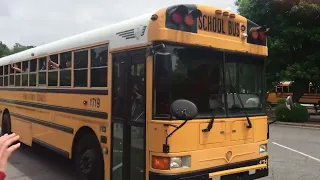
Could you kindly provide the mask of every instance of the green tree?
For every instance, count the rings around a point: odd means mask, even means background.
[[[11,50],[11,54],[14,54],[25,50],[35,47],[33,46],[25,46],[18,43],[15,43],[15,44]]]
[[[290,80],[294,81],[293,86],[293,99],[296,103],[300,98],[308,89],[308,83],[312,82],[316,84],[320,84],[320,5],[319,0],[237,0],[235,4],[238,6],[238,12],[245,17],[255,22],[260,25],[266,25],[272,29],[268,39],[269,55],[267,62],[267,83],[270,89],[273,82],[281,80]]]
[[[3,44],[0,40],[0,58],[6,56],[10,54],[10,49],[6,46],[8,45]]]

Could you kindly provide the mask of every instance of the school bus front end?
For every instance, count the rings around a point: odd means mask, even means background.
[[[265,58],[267,54],[267,50],[265,34],[266,30],[243,17],[232,12],[201,5],[177,5],[159,11],[152,16],[148,34],[149,38],[156,45],[162,43],[164,48],[156,52],[147,67],[153,71],[148,71],[147,85],[148,90],[147,99],[147,125],[146,139],[147,163],[147,173],[149,180],[176,179],[208,179],[216,177],[223,179],[257,179],[268,175],[268,130],[267,117],[265,113]]]

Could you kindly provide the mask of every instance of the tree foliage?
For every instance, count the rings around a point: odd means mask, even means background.
[[[294,81],[293,90],[293,100],[297,102],[302,95],[307,89],[309,82],[312,82],[318,85],[320,84],[320,1],[318,0],[237,0],[238,12],[245,17],[255,22],[260,25],[266,25],[272,29],[268,40],[269,56],[267,62],[267,84],[270,89],[272,86],[272,82],[283,80],[289,80]]]
[[[6,56],[20,52],[34,47],[36,46],[25,46],[18,43],[15,43],[15,44],[11,49],[5,44],[0,41],[0,58]]]

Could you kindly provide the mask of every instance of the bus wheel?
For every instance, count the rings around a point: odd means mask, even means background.
[[[103,157],[100,144],[99,143],[96,137],[92,134],[88,134],[81,137],[79,141],[75,151],[75,157],[76,175],[78,180],[103,180],[104,178],[104,164]]]
[[[4,113],[3,115],[2,124],[1,131],[1,135],[3,135],[7,133],[7,134],[11,134],[11,121],[9,113]]]

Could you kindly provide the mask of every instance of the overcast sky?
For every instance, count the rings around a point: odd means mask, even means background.
[[[236,12],[236,8],[234,4],[235,0],[161,0],[157,1],[145,0],[0,0],[0,41],[1,41],[11,47],[17,42],[23,45],[36,45],[36,46],[47,43],[69,36],[89,30],[111,24],[147,13],[153,12],[163,7],[172,5],[173,4],[181,4],[185,3],[189,4],[194,3],[212,5],[221,8],[231,8],[232,11]]]

